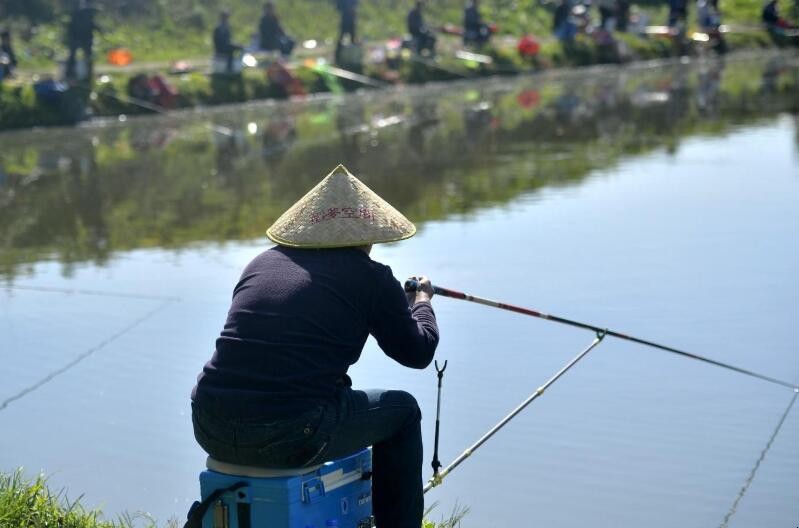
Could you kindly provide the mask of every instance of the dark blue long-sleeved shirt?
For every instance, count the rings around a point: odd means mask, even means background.
[[[337,383],[344,379],[349,366],[357,362],[369,333],[373,335],[384,352],[404,366],[423,369],[431,362],[439,339],[435,316],[430,302],[422,302],[409,307],[405,293],[389,267],[374,261],[362,250],[354,248],[311,250],[277,246],[260,254],[247,266],[234,290],[232,304],[212,358],[205,366],[192,393],[192,400],[218,415],[242,418],[288,414],[332,398]]]

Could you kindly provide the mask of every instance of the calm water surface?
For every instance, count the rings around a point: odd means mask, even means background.
[[[269,245],[262,233],[272,220],[340,161],[419,225],[419,235],[406,242],[374,248],[373,258],[390,264],[399,278],[423,272],[442,285],[633,333],[790,381],[799,380],[796,334],[799,255],[799,61],[796,56],[771,56],[566,73],[518,79],[491,80],[299,102],[237,106],[167,117],[93,123],[82,128],[0,133],[0,471],[46,472],[52,485],[111,515],[141,509],[160,520],[182,516],[198,493],[197,476],[205,460],[191,433],[188,395],[224,321],[233,285],[246,262]],[[426,497],[439,503],[433,517],[447,514],[458,502],[472,509],[462,526],[665,527],[792,527],[799,524],[799,413],[792,391],[647,348],[608,339]],[[442,338],[437,358],[450,360],[444,383],[441,457],[452,460],[591,341],[592,334],[455,300],[435,298]],[[435,372],[405,370],[383,355],[370,339],[361,361],[350,372],[357,386],[397,387],[414,392],[420,402],[429,461],[435,410]]]

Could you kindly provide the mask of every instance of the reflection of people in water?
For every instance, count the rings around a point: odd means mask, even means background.
[[[245,136],[246,126],[242,123],[237,126],[230,126],[230,122],[225,125],[215,123],[212,129],[212,133],[213,143],[215,147],[216,167],[217,176],[221,181],[229,184],[235,180],[236,176],[235,164],[237,160],[246,154],[248,145]]]
[[[57,185],[51,185],[53,193],[48,200],[47,207],[40,210],[39,214],[28,219],[35,227],[30,231],[48,239],[45,243],[55,240],[59,246],[61,260],[68,263],[80,258],[90,258],[101,264],[106,260],[110,252],[106,209],[110,204],[110,196],[116,179],[107,173],[100,176],[97,166],[95,147],[90,137],[79,135],[56,145],[41,147],[38,154],[37,167],[40,172],[51,176],[40,181],[57,181]],[[42,243],[41,239],[29,242]]]
[[[417,161],[424,161],[426,158],[426,131],[437,126],[439,123],[437,102],[440,101],[436,98],[416,97],[412,99],[412,110],[411,123],[408,129],[408,143],[410,147],[409,152],[414,156]]]
[[[362,146],[362,139],[366,134],[363,128],[366,123],[365,103],[362,97],[348,99],[347,105],[341,105],[337,107],[335,121],[343,162],[347,167],[356,171],[360,165],[359,161],[365,149]]]
[[[765,94],[776,94],[778,91],[778,81],[782,68],[782,63],[780,59],[776,58],[771,58],[766,64],[763,69],[763,72],[761,78],[761,92]]]
[[[278,163],[290,149],[297,137],[297,132],[294,117],[279,110],[277,116],[270,118],[264,128],[263,132],[261,153],[263,158],[274,165]]]
[[[465,138],[469,146],[484,146],[490,143],[488,140],[494,120],[493,113],[493,106],[491,102],[481,98],[479,103],[465,106],[463,112],[463,116],[465,132]]]
[[[575,87],[569,86],[565,86],[564,91],[555,101],[554,107],[556,112],[556,119],[560,126],[571,125],[577,118],[577,110],[582,104],[583,100],[577,93]]]
[[[721,61],[714,61],[708,65],[702,66],[698,74],[698,86],[696,92],[696,105],[701,115],[708,117],[714,117],[718,115],[719,111],[719,103],[721,80],[725,62]]]

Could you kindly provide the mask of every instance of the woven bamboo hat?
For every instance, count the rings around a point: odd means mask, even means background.
[[[416,228],[409,220],[355,177],[342,165],[338,165],[333,171],[277,219],[266,233],[270,240],[284,246],[303,248],[325,248],[358,246],[403,240],[416,234]]]

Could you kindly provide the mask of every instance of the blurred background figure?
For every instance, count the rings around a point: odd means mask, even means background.
[[[571,8],[569,0],[559,0],[554,12],[553,19],[553,34],[562,42],[571,42],[574,38],[576,34],[576,26],[571,18]]]
[[[229,23],[229,12],[226,10],[222,10],[219,16],[219,23],[213,31],[213,35],[214,51],[216,56],[221,58],[225,61],[227,73],[233,73],[233,62],[235,53],[242,50],[242,46],[232,42],[232,38],[231,29]]]
[[[0,81],[8,77],[12,76],[13,72],[17,65],[17,61],[13,46],[10,30],[4,28],[0,33]]]
[[[607,31],[612,31],[615,29],[618,6],[617,0],[597,0],[597,4],[600,17],[600,24],[601,28]]]
[[[697,0],[697,19],[699,27],[704,30],[717,30],[721,24],[720,17],[720,13],[718,7],[718,0]]]
[[[349,38],[350,43],[357,44],[356,27],[357,6],[358,0],[337,0],[337,8],[340,14],[340,29],[335,54],[337,61],[340,56],[341,49],[343,45],[345,36]]]
[[[786,44],[792,44],[799,47],[799,27],[791,23],[780,15],[778,5],[778,0],[770,0],[764,7],[762,11],[762,22],[774,41],[779,45]]]
[[[617,7],[616,30],[620,32],[627,32],[628,27],[629,15],[631,3],[629,0],[617,0]]]
[[[424,6],[424,2],[420,0],[415,2],[414,7],[408,14],[407,19],[407,29],[412,38],[413,44],[413,48],[416,53],[434,55],[435,49],[436,37],[431,29],[424,24],[423,15],[422,11]]]
[[[83,60],[86,66],[85,77],[90,78],[92,74],[93,64],[93,47],[95,31],[102,32],[101,28],[95,23],[95,16],[98,10],[93,4],[92,0],[80,0],[71,15],[67,27],[67,41],[69,52],[66,66],[65,77],[70,80],[81,76],[76,76],[76,59],[77,51],[81,50],[83,54]]]
[[[762,20],[767,30],[780,32],[781,30],[790,29],[796,29],[796,26],[793,25],[781,16],[779,12],[778,0],[770,0],[765,5],[762,12]]]
[[[688,0],[669,0],[669,10],[668,27],[675,27],[679,25],[684,28],[687,21],[688,11]]]
[[[464,11],[463,32],[463,41],[464,45],[475,45],[479,46],[488,42],[491,35],[490,29],[487,24],[483,21],[479,8],[479,0],[470,0]]]
[[[259,26],[260,46],[261,50],[274,51],[278,51],[284,56],[289,56],[295,45],[295,41],[286,34],[281,24],[275,8],[274,3],[270,1],[264,4],[263,15],[260,20]]]

